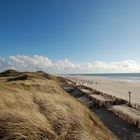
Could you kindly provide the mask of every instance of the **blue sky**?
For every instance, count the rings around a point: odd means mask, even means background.
[[[88,63],[92,63],[98,61],[102,61],[106,63],[115,62],[119,62],[128,60],[132,60],[136,62],[136,63],[140,63],[140,54],[139,56],[140,48],[140,1],[138,0],[0,0],[0,56],[4,58],[11,57],[9,56],[24,55],[30,57],[34,57],[34,55],[43,56],[48,58],[52,61],[65,60],[67,59],[72,62],[78,64]]]

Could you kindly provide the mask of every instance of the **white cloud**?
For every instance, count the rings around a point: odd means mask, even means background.
[[[35,55],[32,57],[27,56],[23,55],[17,55],[15,56],[10,56],[9,61],[10,64],[16,68],[14,69],[20,70],[24,70],[22,71],[27,70],[33,71],[40,70],[45,70],[45,71],[50,68],[52,64],[51,60],[50,60],[46,57]]]
[[[0,71],[3,71],[7,69],[14,69],[22,71],[33,71],[42,70],[47,72],[56,73],[88,73],[111,72],[140,72],[140,65],[138,65],[135,61],[131,60],[120,61],[107,63],[102,61],[96,61],[92,63],[78,64],[73,63],[67,59],[54,62],[52,61],[47,57],[36,55],[32,56],[32,57],[24,55],[17,55],[15,56],[11,56],[7,58],[0,57]]]

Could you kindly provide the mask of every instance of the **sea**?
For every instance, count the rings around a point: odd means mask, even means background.
[[[90,76],[95,77],[93,76],[97,77],[106,78],[112,80],[123,81],[132,82],[136,82],[140,83],[140,73],[101,73],[99,74],[70,74],[68,75],[75,76],[88,76],[92,77]]]

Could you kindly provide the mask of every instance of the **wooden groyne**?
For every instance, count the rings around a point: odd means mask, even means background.
[[[129,104],[129,102],[125,100],[118,98],[114,96],[108,95],[105,93],[92,89],[91,89],[88,87],[82,86],[81,86],[77,87],[77,88],[94,103],[91,105],[95,108],[105,107],[105,108],[113,113],[120,118],[128,122],[128,123],[133,125],[140,129],[140,113],[138,107],[139,106],[134,106],[133,104]],[[116,107],[120,106],[119,107],[119,108]]]
[[[82,93],[83,91],[83,94],[92,100],[94,105],[96,106],[94,107],[107,107],[111,105],[114,105],[127,104],[127,101],[123,99],[115,97],[116,96],[112,96],[107,94],[93,89],[82,85],[75,87],[78,88]]]

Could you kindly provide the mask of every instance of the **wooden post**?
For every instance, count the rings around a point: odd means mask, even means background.
[[[129,96],[129,105],[131,105],[131,92],[130,91],[128,92]]]

